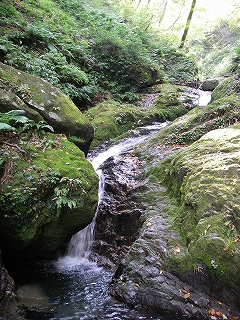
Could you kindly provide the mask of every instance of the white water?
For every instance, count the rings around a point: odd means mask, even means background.
[[[182,94],[180,98],[181,101],[186,105],[186,104],[192,108],[197,106],[202,107],[206,107],[209,103],[211,100],[211,96],[212,92],[210,91],[204,91],[200,89],[196,89],[194,88],[188,87],[187,91]],[[190,103],[185,100],[187,98],[185,97],[193,99],[192,100],[192,102],[190,102]]]
[[[105,161],[111,157],[116,157],[125,151],[129,151],[149,137],[152,134],[167,125],[167,122],[161,124],[159,123],[143,127],[139,127],[138,129],[132,130],[134,137],[128,138],[108,148],[94,157],[90,157],[89,160],[92,163],[93,167],[99,176],[98,205],[101,203],[104,192],[105,178],[100,167]],[[73,235],[68,247],[66,254],[64,257],[59,258],[56,264],[61,270],[70,270],[74,269],[78,266],[84,264],[96,266],[90,259],[91,250],[94,239],[94,232],[97,210],[93,221],[85,228],[74,235]],[[202,107],[207,106],[211,99],[211,92],[198,89],[189,88],[188,95],[193,97],[193,104]]]
[[[58,259],[56,263],[57,268],[63,270],[71,270],[82,264],[95,265],[90,259],[91,250],[94,238],[94,229],[95,227],[96,213],[93,221],[85,228],[81,230],[73,236],[68,246],[67,250],[66,255]],[[138,136],[135,137],[127,138],[119,143],[110,147],[105,151],[99,154],[95,157],[89,159],[93,166],[93,167],[99,176],[98,202],[98,206],[101,202],[103,197],[105,181],[104,176],[100,167],[105,161],[111,157],[115,157],[119,156],[123,152],[131,150],[135,146],[139,144],[149,137],[151,132],[152,134],[167,125],[167,123],[159,123],[144,127],[131,131]],[[141,132],[144,131],[144,134]]]
[[[211,96],[212,92],[210,91],[202,91],[201,89],[201,93],[198,100],[198,104],[200,107],[204,107],[208,105],[211,100]]]

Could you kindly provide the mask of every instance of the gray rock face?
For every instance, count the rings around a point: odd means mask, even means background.
[[[181,242],[180,235],[171,228],[169,224],[169,218],[167,212],[167,205],[165,197],[157,196],[156,199],[158,204],[151,208],[147,209],[148,218],[142,226],[140,236],[131,247],[129,251],[119,265],[110,285],[109,292],[115,298],[128,304],[139,308],[143,307],[150,310],[154,310],[160,313],[183,316],[187,319],[209,319],[209,310],[213,309],[225,315],[230,318],[233,315],[238,315],[237,310],[233,311],[233,314],[229,313],[229,305],[223,303],[219,304],[217,297],[218,290],[220,292],[219,299],[223,295],[228,296],[228,287],[223,285],[215,278],[211,276],[208,270],[200,261],[185,274],[179,266],[186,259],[191,260],[190,255],[186,247],[180,245]],[[161,194],[165,191],[158,186],[153,184],[148,184],[150,188],[154,189],[156,193]],[[168,262],[168,258],[174,256],[177,261],[174,266],[174,260],[171,258],[172,264],[169,268]]]
[[[217,86],[220,82],[220,80],[218,79],[207,79],[203,81],[202,86],[202,90],[207,91],[213,91]]]
[[[209,319],[209,312],[216,312],[227,318],[239,317],[239,238],[238,234],[239,230],[238,215],[234,208],[238,205],[236,177],[236,172],[239,168],[236,158],[239,153],[239,129],[222,129],[212,131],[190,147],[182,149],[166,158],[165,165],[161,165],[163,155],[169,147],[164,150],[164,146],[153,146],[155,158],[145,166],[148,178],[142,181],[138,191],[134,190],[135,196],[139,195],[138,202],[145,214],[141,216],[143,224],[140,230],[138,239],[134,242],[119,265],[110,285],[110,294],[118,299],[136,307],[142,307],[160,312],[183,316],[189,319]],[[180,198],[170,197],[167,190],[160,184],[165,175],[171,196],[179,194]],[[230,216],[231,209],[235,212],[232,217],[233,230],[228,232],[226,224]],[[229,217],[223,218],[221,211],[222,205],[229,209]],[[152,150],[148,143],[146,147],[150,155]],[[228,245],[231,241],[231,250]],[[228,197],[230,191],[231,197]]]
[[[2,88],[0,94],[0,105],[2,113],[15,109],[21,109],[26,111],[26,116],[36,121],[42,118],[50,125],[53,127],[56,133],[63,133],[68,137],[83,151],[87,153],[91,142],[93,138],[94,131],[92,126],[88,120],[74,104],[71,100],[58,89],[40,78],[15,69],[0,62],[0,76],[2,79]]]

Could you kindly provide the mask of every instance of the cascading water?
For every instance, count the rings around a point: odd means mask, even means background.
[[[94,236],[95,221],[96,215],[95,216],[90,224],[82,230],[72,236],[72,238],[68,246],[67,251],[65,256],[58,259],[57,266],[63,268],[65,267],[70,268],[83,263],[89,263],[90,261],[89,259],[93,242]],[[99,176],[98,205],[100,204],[102,197],[104,189],[104,177],[101,170],[98,170],[94,167]]]
[[[208,104],[211,100],[211,96],[212,92],[210,91],[204,91],[199,88],[200,89],[191,88],[193,87],[188,87],[186,92],[183,93],[180,97],[180,99],[187,108],[191,109],[197,106],[202,107],[204,107],[208,105]]]
[[[50,263],[48,262],[37,265],[36,269],[27,270],[21,285],[21,278],[18,284],[19,288],[22,292],[19,295],[19,303],[24,306],[23,313],[24,319],[33,320],[47,319],[48,320],[89,320],[93,319],[100,320],[112,319],[117,320],[128,320],[135,319],[148,320],[152,319],[157,320],[173,319],[173,317],[162,316],[129,309],[122,304],[110,299],[108,295],[108,284],[111,280],[113,273],[97,266],[91,259],[91,249],[94,239],[95,217],[91,224],[73,236],[69,244],[66,255],[58,260]],[[100,177],[99,190],[99,205],[104,199],[104,186],[105,180],[104,175],[101,169],[103,163],[110,157],[118,157],[123,153],[130,152],[137,145],[152,135],[167,124],[157,124],[132,130],[132,138],[123,140],[95,156],[90,154],[89,160]],[[127,166],[125,162],[122,168],[116,168],[116,172],[124,172]],[[129,158],[123,157],[127,160],[129,166]]]
[[[104,192],[104,176],[100,167],[108,158],[112,157],[116,157],[123,152],[131,150],[135,146],[143,141],[157,131],[164,127],[168,123],[163,123],[161,124],[157,123],[150,126],[141,127],[135,130],[132,130],[132,134],[136,136],[124,140],[117,144],[111,147],[105,151],[99,154],[96,157],[90,156],[88,160],[92,163],[93,167],[99,176],[98,203],[98,207],[101,202]],[[70,242],[65,256],[60,258],[57,262],[57,268],[73,268],[80,264],[86,263],[90,264],[90,258],[91,249],[94,239],[94,231],[97,212],[91,224],[73,236]]]
[[[158,124],[142,127],[135,130],[132,130],[134,137],[126,139],[104,151],[100,153],[95,157],[90,155],[89,160],[92,163],[93,167],[99,176],[100,182],[99,181],[98,200],[98,207],[101,202],[104,191],[104,177],[100,168],[101,165],[109,158],[114,156],[115,157],[124,152],[129,150],[149,137],[155,132],[159,130],[164,127],[168,123]],[[65,256],[59,259],[57,263],[58,267],[65,267],[70,268],[76,265],[81,264],[85,262],[89,263],[90,254],[94,238],[94,232],[97,210],[95,217],[90,225],[73,236],[68,246],[67,252]],[[187,94],[193,98],[193,105],[197,105],[201,107],[207,106],[211,99],[211,91],[203,91],[199,89],[188,88]]]
[[[91,319],[100,319],[104,320],[109,319],[121,320],[128,319],[139,319],[148,320],[153,319],[157,320],[159,319],[163,320],[164,318],[159,316],[132,310],[117,302],[109,298],[108,293],[108,285],[113,275],[111,272],[97,266],[90,258],[91,249],[94,238],[95,217],[91,224],[73,236],[69,244],[67,252],[65,256],[60,258],[54,265],[51,274],[54,279],[54,286],[64,287],[61,290],[65,293],[55,298],[53,304],[57,306],[54,313],[56,317],[50,318],[52,320],[58,319],[62,320]],[[142,142],[165,126],[167,123],[162,124],[156,124],[132,130],[133,137],[126,139],[95,156],[90,156],[89,159],[100,178],[99,187],[99,204],[103,201],[104,195],[104,187],[105,181],[101,166],[109,157],[118,157],[122,152],[130,151],[138,144]],[[52,268],[47,267],[47,273]],[[51,295],[54,291],[51,287]],[[60,288],[57,288],[58,293]]]

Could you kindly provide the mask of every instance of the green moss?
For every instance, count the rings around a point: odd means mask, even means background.
[[[227,127],[231,125],[235,125],[240,118],[239,107],[239,102],[238,98],[236,94],[232,94],[224,98],[219,99],[211,104],[204,108],[195,108],[182,117],[178,118],[160,132],[152,141],[154,143],[161,141],[162,143],[173,144],[179,144],[181,145],[190,144],[199,139],[205,134],[210,131],[215,129]]]
[[[78,231],[81,225],[84,226],[89,223],[94,215],[98,197],[98,177],[91,164],[86,160],[82,151],[78,149],[75,145],[67,140],[65,136],[47,133],[44,139],[35,138],[28,141],[22,141],[20,148],[25,151],[24,156],[14,150],[10,150],[5,166],[11,165],[11,169],[5,178],[7,182],[2,185],[0,201],[2,210],[1,213],[0,228],[3,235],[8,239],[9,247],[16,249],[18,243],[20,251],[26,249],[39,238],[39,243],[50,252],[56,250],[58,246],[62,245],[72,234]],[[50,232],[52,235],[52,240],[46,241],[45,236],[50,236]]]
[[[234,85],[235,77],[235,76],[228,78],[224,80],[213,90],[212,95],[211,101],[215,101],[217,100],[225,97],[232,93],[231,91],[231,87]]]
[[[173,247],[169,250],[164,258],[164,268],[170,272],[171,272],[182,279],[185,279],[189,273],[189,272],[193,271],[194,267],[197,263],[198,261],[188,252],[187,248],[182,246],[183,247],[179,247],[180,252],[176,254],[176,247]]]
[[[173,227],[178,231],[184,244],[187,245],[193,261],[202,261],[209,269],[212,273],[227,284],[231,283],[234,288],[239,288],[240,282],[239,272],[240,246],[238,239],[238,234],[240,231],[240,218],[239,214],[240,204],[238,198],[240,190],[238,178],[240,153],[240,131],[235,129],[221,129],[212,131],[190,146],[179,151],[175,154],[165,160],[154,169],[153,173],[162,180],[169,190],[171,196],[176,199],[178,205],[175,209],[169,208]],[[180,268],[181,263],[176,264],[175,259],[173,262]]]
[[[159,85],[157,90],[161,90],[161,98],[160,96],[152,106],[143,106],[145,105],[138,106],[131,104],[121,104],[112,100],[108,100],[87,111],[85,114],[91,122],[95,130],[94,139],[92,143],[91,148],[103,142],[120,136],[129,130],[142,125],[150,124],[154,122],[163,122],[168,120],[172,120],[186,113],[186,109],[178,99],[180,90],[178,86],[168,85]]]
[[[29,100],[29,104],[31,105],[31,101],[34,101],[34,103],[39,105],[38,109],[41,111],[41,107],[45,108],[46,112],[51,113],[49,112],[55,113],[58,118],[62,119],[63,122],[68,121],[75,123],[79,125],[86,124],[87,120],[84,116],[68,97],[65,95],[58,89],[48,83],[44,81],[40,78],[15,69],[3,64],[0,64],[0,74],[1,78],[10,83],[7,85],[15,92],[17,93],[23,90],[27,94],[31,97],[24,100]]]

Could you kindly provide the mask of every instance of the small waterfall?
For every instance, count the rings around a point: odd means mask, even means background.
[[[136,130],[132,130],[133,136],[124,140],[117,144],[112,146],[108,149],[99,154],[95,157],[89,158],[89,161],[92,163],[93,167],[99,176],[98,203],[99,206],[103,198],[104,192],[105,179],[100,168],[101,164],[109,158],[113,156],[119,156],[122,152],[131,150],[135,146],[143,141],[162,128],[168,124],[166,123],[156,123],[152,125],[144,127],[140,127]],[[97,210],[94,218],[90,225],[85,228],[74,235],[73,235],[68,247],[67,251],[65,256],[58,259],[57,263],[57,267],[64,269],[71,269],[76,267],[82,264],[92,264],[89,258],[91,253],[91,250],[94,239],[94,232]]]
[[[183,93],[180,97],[180,99],[183,103],[186,108],[191,109],[197,106],[202,107],[206,107],[209,103],[211,100],[211,96],[212,92],[210,91],[204,91],[199,88],[197,89],[190,87],[188,87],[186,92]]]
[[[212,92],[210,91],[204,91],[200,90],[202,91],[199,94],[198,104],[200,107],[204,107],[208,105],[211,100],[211,96]]]
[[[72,237],[67,250],[66,256],[70,257],[74,259],[74,258],[80,262],[83,262],[90,259],[89,258],[94,238],[94,229],[95,227],[96,213],[95,216],[90,224],[86,227],[74,235]],[[98,200],[98,206],[100,204],[104,190],[105,180],[104,182],[104,177],[101,170],[96,170],[99,176],[100,181],[99,179]]]

